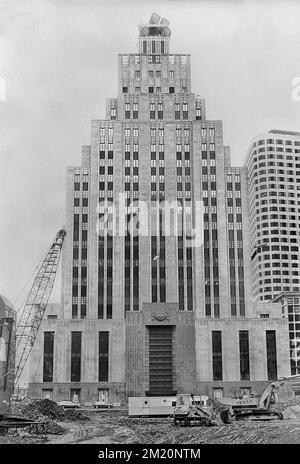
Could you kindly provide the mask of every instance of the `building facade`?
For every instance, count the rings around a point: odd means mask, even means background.
[[[273,130],[254,138],[249,148],[246,164],[248,173],[251,240],[251,249],[253,268],[253,298],[257,301],[273,301],[282,303],[282,317],[288,318],[289,323],[290,355],[291,375],[300,374],[300,312],[299,308],[300,286],[299,236],[300,218],[300,132]]]
[[[49,395],[57,400],[71,398],[75,392],[83,403],[103,399],[116,403],[125,403],[128,396],[169,395],[182,392],[222,395],[239,395],[243,389],[261,390],[266,381],[288,373],[288,334],[287,321],[281,318],[281,304],[272,304],[273,312],[268,320],[260,316],[264,303],[253,304],[251,274],[246,169],[231,167],[229,148],[224,146],[222,121],[206,119],[205,100],[192,92],[190,55],[169,53],[170,30],[168,22],[154,14],[149,23],[140,27],[138,53],[119,54],[118,97],[107,99],[106,119],[92,121],[91,145],[83,147],[81,166],[69,168],[67,174],[66,237],[63,252],[62,304],[49,307],[31,356],[30,392],[32,396]]]

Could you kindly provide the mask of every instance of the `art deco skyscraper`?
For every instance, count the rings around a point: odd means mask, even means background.
[[[229,148],[224,146],[221,120],[207,120],[204,99],[192,93],[190,55],[169,53],[170,31],[168,22],[154,14],[148,24],[139,27],[138,53],[119,54],[118,96],[107,100],[106,118],[92,121],[91,145],[83,147],[82,166],[68,169],[67,190],[66,238],[63,253],[63,291],[61,306],[50,308],[32,356],[31,391],[37,394],[50,394],[57,399],[67,399],[75,393],[85,402],[107,397],[114,402],[125,401],[127,396],[172,395],[176,392],[191,392],[239,394],[241,389],[261,388],[267,379],[285,374],[288,356],[287,325],[280,317],[280,305],[274,305],[274,313],[267,322],[259,316],[265,305],[252,306],[250,254],[247,239],[249,232],[245,169],[230,167]],[[165,233],[167,213],[177,218],[177,232]],[[45,343],[49,333],[54,334],[54,344]]]

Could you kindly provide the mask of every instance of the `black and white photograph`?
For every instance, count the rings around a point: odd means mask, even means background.
[[[34,457],[40,463],[49,452],[54,460],[68,444],[69,460],[137,462],[171,459],[211,462],[218,448],[222,460],[238,450],[241,457],[269,445],[285,449],[300,442],[300,2],[279,0],[0,0],[0,220],[0,449]]]

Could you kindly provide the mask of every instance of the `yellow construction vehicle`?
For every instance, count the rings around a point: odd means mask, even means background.
[[[282,412],[276,411],[276,404],[278,401],[278,388],[289,382],[300,380],[300,375],[294,375],[280,378],[267,384],[260,397],[246,397],[241,399],[229,398],[219,398],[218,403],[224,405],[224,410],[219,414],[224,423],[228,423],[234,420],[238,421],[241,420],[283,420]]]
[[[213,407],[201,405],[197,404],[194,400],[194,396],[189,394],[178,394],[176,398],[176,405],[174,411],[174,425],[178,425],[189,426],[193,425],[208,426],[219,425],[221,422],[218,414],[214,411]]]

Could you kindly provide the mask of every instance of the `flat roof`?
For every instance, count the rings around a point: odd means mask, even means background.
[[[274,130],[270,130],[269,133],[278,134],[287,135],[291,135],[300,136],[300,132],[298,132],[282,130],[272,129]]]

